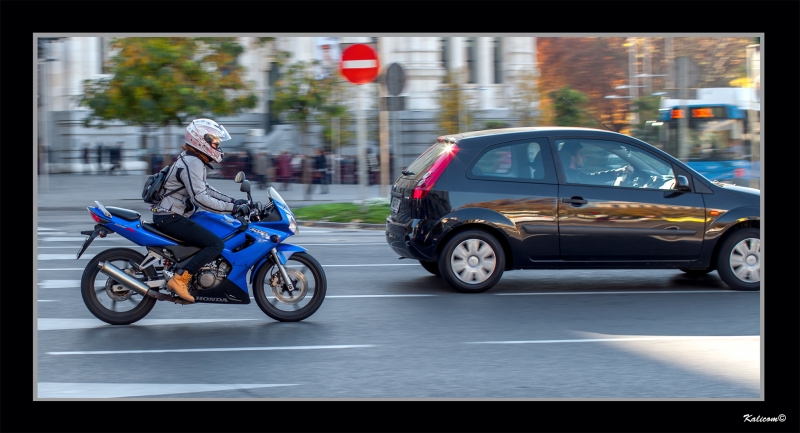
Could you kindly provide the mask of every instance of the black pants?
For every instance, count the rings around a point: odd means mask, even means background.
[[[187,262],[179,267],[193,275],[197,273],[202,266],[214,259],[221,253],[224,247],[223,241],[213,233],[199,224],[181,215],[175,214],[169,215],[153,215],[153,221],[157,228],[165,233],[188,243],[202,248]]]

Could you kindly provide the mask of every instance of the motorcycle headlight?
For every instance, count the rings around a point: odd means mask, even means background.
[[[297,234],[298,232],[298,226],[296,221],[293,215],[289,214],[288,216],[289,222],[289,229],[293,234]]]

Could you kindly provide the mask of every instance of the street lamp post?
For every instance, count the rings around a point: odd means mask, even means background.
[[[51,145],[51,133],[52,109],[51,69],[50,64],[58,59],[49,56],[40,63],[44,66],[42,72],[43,84],[42,89],[44,96],[44,107],[43,112],[44,124],[42,148],[39,153],[39,159],[41,166],[41,178],[44,192],[49,192],[49,148]],[[49,52],[49,43],[47,47]]]

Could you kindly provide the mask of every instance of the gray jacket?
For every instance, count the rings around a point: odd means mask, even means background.
[[[176,213],[188,217],[200,209],[218,213],[233,212],[234,199],[211,187],[206,180],[208,167],[200,158],[184,150],[174,164],[164,185],[165,191],[170,192],[185,185],[185,188],[164,197],[157,207],[156,213]],[[187,210],[187,203],[191,204]]]

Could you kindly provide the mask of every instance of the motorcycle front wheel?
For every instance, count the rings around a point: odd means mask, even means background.
[[[151,297],[142,295],[121,285],[118,281],[100,272],[97,264],[104,262],[110,263],[140,281],[144,281],[149,277],[156,277],[156,272],[151,266],[140,272],[136,266],[145,258],[140,252],[126,248],[114,248],[102,252],[96,255],[90,260],[83,273],[81,281],[81,295],[86,306],[95,317],[112,325],[127,325],[138,321],[145,317],[153,308],[157,300]]]
[[[317,311],[322,303],[326,294],[327,283],[325,274],[320,264],[310,254],[298,252],[291,255],[287,260],[284,267],[293,286],[293,290],[289,291],[277,266],[273,262],[269,262],[257,270],[253,285],[253,295],[256,303],[265,314],[276,320],[284,322],[294,322],[303,320],[309,317]]]

